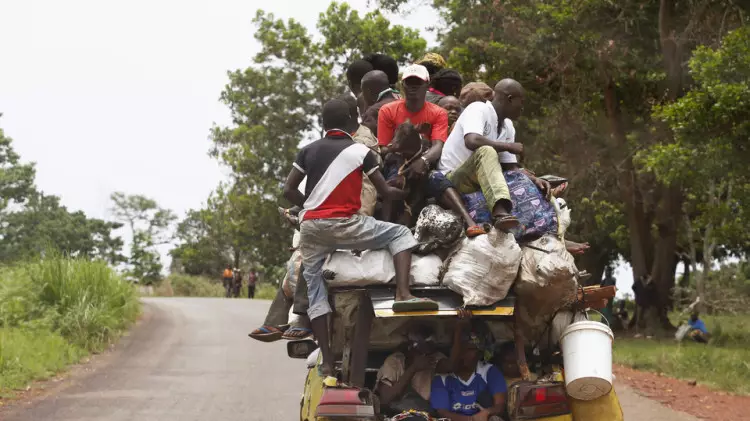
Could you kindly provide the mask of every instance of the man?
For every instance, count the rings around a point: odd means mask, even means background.
[[[255,294],[257,279],[257,274],[255,270],[254,269],[250,271],[248,278],[248,297],[249,299],[253,299]]]
[[[442,97],[449,96],[460,96],[463,83],[460,73],[452,69],[441,69],[433,75],[431,77],[430,87],[426,97],[427,101],[437,104]]]
[[[523,107],[524,92],[520,83],[511,79],[504,79],[497,83],[493,100],[485,102],[474,102],[463,111],[446,143],[438,168],[462,193],[471,193],[481,188],[494,222],[496,228],[506,231],[518,225],[518,220],[510,214],[512,206],[508,187],[503,175],[503,170],[520,169],[516,155],[523,154],[523,145],[515,142],[515,130],[511,120],[519,118]],[[549,191],[549,183],[527,172],[527,176],[545,193]]]
[[[399,69],[397,61],[393,58],[384,54],[370,54],[364,57],[364,60],[372,64],[372,70],[379,70],[384,72],[388,76],[389,84],[394,88],[398,81]]]
[[[506,412],[507,387],[505,379],[501,372],[493,365],[482,360],[486,342],[481,333],[476,329],[472,329],[461,336],[460,356],[457,360],[453,373],[446,375],[438,375],[433,379],[430,402],[432,406],[440,417],[449,419],[453,421],[479,421],[496,420]]]
[[[378,70],[374,70],[364,75],[361,82],[362,95],[366,110],[362,115],[362,125],[366,126],[377,137],[377,129],[379,112],[383,106],[399,99],[400,97],[397,91],[392,88],[389,82],[388,76],[382,71]]]
[[[348,85],[355,98],[361,93],[361,81],[363,76],[374,68],[370,62],[363,60],[356,60],[347,67],[346,74]]]
[[[404,98],[385,105],[381,108],[378,117],[378,141],[383,157],[389,153],[388,148],[392,141],[397,127],[403,123],[408,121],[419,128],[422,136],[430,142],[431,146],[420,158],[413,161],[406,169],[406,178],[410,180],[419,179],[426,179],[430,169],[440,160],[444,142],[448,135],[448,120],[447,111],[434,104],[425,101],[430,78],[427,69],[420,65],[411,65],[404,70],[402,78],[404,93]],[[467,236],[472,237],[486,233],[482,227],[477,225],[467,211],[461,198],[455,188],[445,179],[433,179],[431,176],[427,183],[428,194],[438,199],[442,204],[460,215],[468,227]]]
[[[393,256],[396,277],[396,291],[394,311],[424,310],[437,310],[437,302],[414,297],[409,290],[409,276],[411,261],[411,250],[418,244],[407,227],[375,220],[371,217],[358,215],[363,176],[368,176],[379,194],[388,199],[395,200],[404,198],[404,192],[387,185],[378,167],[376,155],[365,146],[354,142],[350,134],[357,130],[358,122],[345,101],[334,99],[323,105],[322,117],[325,136],[303,148],[298,154],[284,187],[284,197],[293,204],[304,208],[300,213],[300,247],[304,269],[303,274],[308,287],[309,307],[307,312],[311,321],[313,331],[320,345],[322,360],[318,370],[328,384],[335,383],[333,361],[329,346],[327,316],[331,311],[325,283],[322,276],[322,267],[328,255],[338,249],[377,249],[388,248]],[[298,190],[300,183],[306,178],[305,194]]]
[[[237,268],[235,268],[233,272],[232,290],[233,290],[232,294],[234,298],[239,298],[242,282],[242,276],[241,269]]]
[[[688,324],[690,328],[688,335],[690,337],[696,342],[705,344],[708,343],[708,338],[709,333],[706,327],[704,322],[700,319],[698,313],[693,313],[690,317]]]
[[[222,274],[223,285],[225,289],[225,297],[228,298],[231,296],[232,287],[233,283],[233,273],[231,265],[227,265]]]

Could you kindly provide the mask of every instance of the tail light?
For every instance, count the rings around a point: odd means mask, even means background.
[[[323,393],[318,406],[316,417],[358,419],[374,419],[375,415],[375,410],[372,395],[370,391],[365,389],[349,388],[326,388]]]
[[[510,409],[513,416],[512,419],[525,420],[567,414],[571,413],[563,383],[544,384],[521,383],[511,387]]]

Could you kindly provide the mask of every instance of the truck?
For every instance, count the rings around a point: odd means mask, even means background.
[[[286,345],[289,358],[306,359],[308,370],[300,403],[300,421],[371,420],[386,421],[390,419],[381,412],[378,396],[374,393],[377,373],[387,357],[401,345],[403,338],[396,332],[403,331],[407,324],[415,321],[430,324],[435,330],[440,350],[448,356],[458,313],[464,307],[462,297],[443,286],[411,287],[414,295],[435,300],[439,305],[437,311],[393,312],[394,287],[387,285],[362,287],[338,287],[329,289],[329,295],[334,311],[330,320],[330,346],[336,358],[335,370],[340,381],[338,387],[325,387],[317,369],[320,362],[317,343],[311,339],[291,341]],[[591,401],[571,399],[565,390],[563,361],[559,353],[529,356],[528,364],[533,367],[535,380],[508,379],[507,420],[580,421],[623,421],[623,413],[614,389],[602,397]],[[470,308],[473,317],[484,321],[497,341],[513,341],[515,297],[511,294],[491,306]]]

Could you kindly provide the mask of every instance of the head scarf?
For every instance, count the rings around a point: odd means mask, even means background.
[[[446,68],[447,64],[444,58],[440,54],[436,53],[426,53],[424,57],[423,57],[414,64],[418,64],[423,65],[429,69],[431,75],[441,69]]]
[[[462,89],[460,95],[459,100],[464,108],[473,102],[493,100],[494,95],[494,90],[488,85],[482,82],[472,82],[465,85]]]

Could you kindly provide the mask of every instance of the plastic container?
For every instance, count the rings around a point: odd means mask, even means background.
[[[576,322],[568,326],[562,333],[561,344],[563,355],[566,388],[568,395],[576,399],[585,400],[593,400],[608,394],[612,388],[612,344],[614,337],[610,328],[602,323],[588,320]]]

